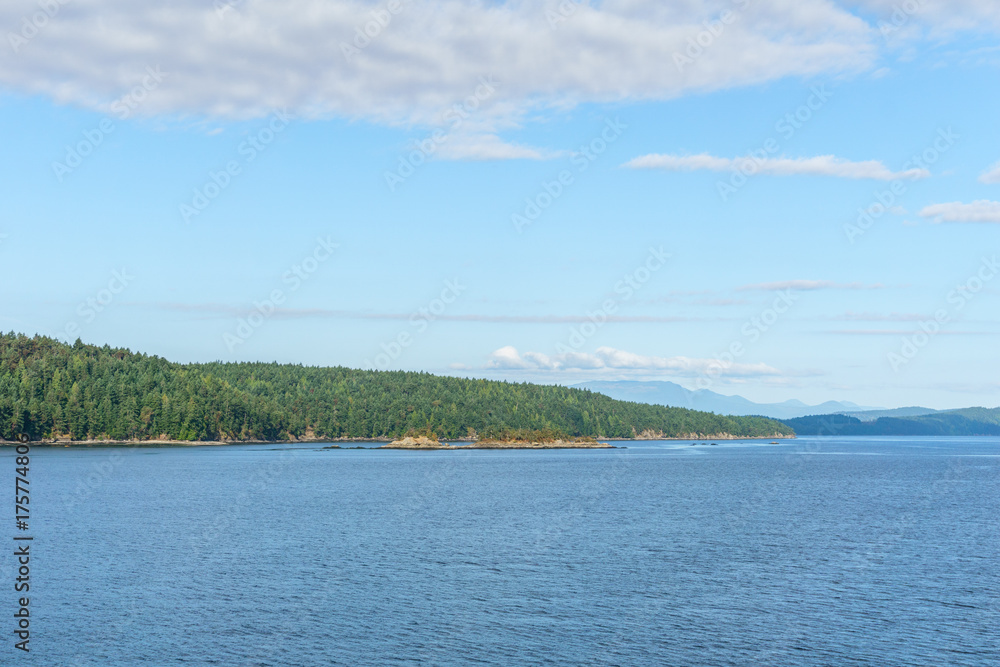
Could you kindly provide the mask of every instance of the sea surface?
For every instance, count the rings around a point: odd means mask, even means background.
[[[322,445],[80,449],[31,447],[31,654],[14,650],[13,549],[0,558],[0,663],[55,666],[226,665],[1000,665],[1000,438],[807,438],[774,445],[763,442],[644,442],[613,450],[449,451],[322,450]],[[0,449],[0,473],[13,487],[14,451]],[[8,545],[15,533],[8,494]]]

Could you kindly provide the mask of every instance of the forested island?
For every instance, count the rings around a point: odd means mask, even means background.
[[[794,436],[793,430],[780,422],[762,417],[731,417],[684,409],[613,400],[595,392],[563,387],[437,376],[425,373],[312,367],[271,363],[226,363],[180,364],[125,349],[87,345],[78,340],[73,346],[47,337],[0,333],[0,438],[9,440],[22,433],[33,440],[194,441],[269,442],[287,440],[387,439],[422,433],[444,439],[473,439],[520,430],[552,432],[575,438],[724,438],[769,438]]]
[[[785,420],[782,421],[800,435],[839,436],[877,436],[882,435],[915,436],[991,436],[1000,435],[1000,408],[989,409],[981,407],[934,412],[930,414],[895,417],[880,417],[874,420],[864,421],[853,416],[838,414],[819,415]]]

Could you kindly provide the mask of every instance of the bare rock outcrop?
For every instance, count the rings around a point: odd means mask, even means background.
[[[451,445],[443,444],[436,439],[425,436],[419,436],[415,437],[408,436],[395,440],[379,448],[398,449],[424,450],[439,449],[456,449]]]

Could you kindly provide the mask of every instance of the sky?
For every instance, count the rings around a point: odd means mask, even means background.
[[[0,285],[0,330],[124,347],[181,362],[256,361],[389,369],[556,384],[601,380],[665,380],[762,402],[843,400],[878,407],[1000,405],[997,359],[1000,230],[1000,5],[993,0],[628,0],[540,2],[213,0],[135,3],[122,0],[9,0],[0,6],[0,259],[7,269]]]

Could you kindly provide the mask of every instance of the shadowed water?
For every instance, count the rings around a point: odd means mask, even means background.
[[[112,449],[32,448],[32,653],[25,657],[8,638],[0,659],[40,665],[994,665],[1000,664],[1000,442],[996,439],[806,438],[785,444],[737,443],[692,447],[689,442],[629,443],[628,449],[567,451],[325,451],[314,445]],[[3,634],[12,638],[15,595],[5,585]],[[5,582],[14,578],[9,555],[0,564]],[[1,458],[13,477],[13,451]]]

